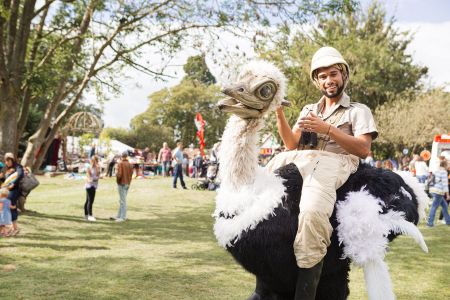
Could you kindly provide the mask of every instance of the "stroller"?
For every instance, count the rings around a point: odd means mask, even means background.
[[[208,190],[213,191],[217,189],[220,185],[220,184],[216,178],[218,173],[219,166],[218,162],[209,162],[205,165],[206,167],[206,177],[200,178],[199,178],[198,182],[192,185],[190,189],[197,190]]]

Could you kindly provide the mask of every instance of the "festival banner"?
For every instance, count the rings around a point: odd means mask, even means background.
[[[195,123],[197,130],[196,136],[199,138],[200,150],[202,156],[204,156],[204,150],[205,146],[204,137],[204,127],[205,123],[201,114],[199,112],[196,114]]]

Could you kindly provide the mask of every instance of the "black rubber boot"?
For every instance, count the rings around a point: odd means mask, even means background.
[[[323,264],[323,260],[311,268],[298,268],[298,271],[296,287],[295,296],[294,300],[314,300],[316,295],[316,290],[319,282]]]

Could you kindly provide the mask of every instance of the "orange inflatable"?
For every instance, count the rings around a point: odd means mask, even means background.
[[[420,154],[421,157],[426,161],[430,160],[431,156],[431,155],[430,151],[426,150],[423,150]]]

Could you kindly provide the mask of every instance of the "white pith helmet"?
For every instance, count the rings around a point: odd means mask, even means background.
[[[314,71],[320,68],[327,67],[337,64],[341,64],[345,65],[347,73],[347,81],[348,79],[350,70],[348,64],[341,55],[339,51],[332,47],[322,47],[314,54],[311,62],[311,66],[310,77],[313,82],[315,82],[313,75]]]

